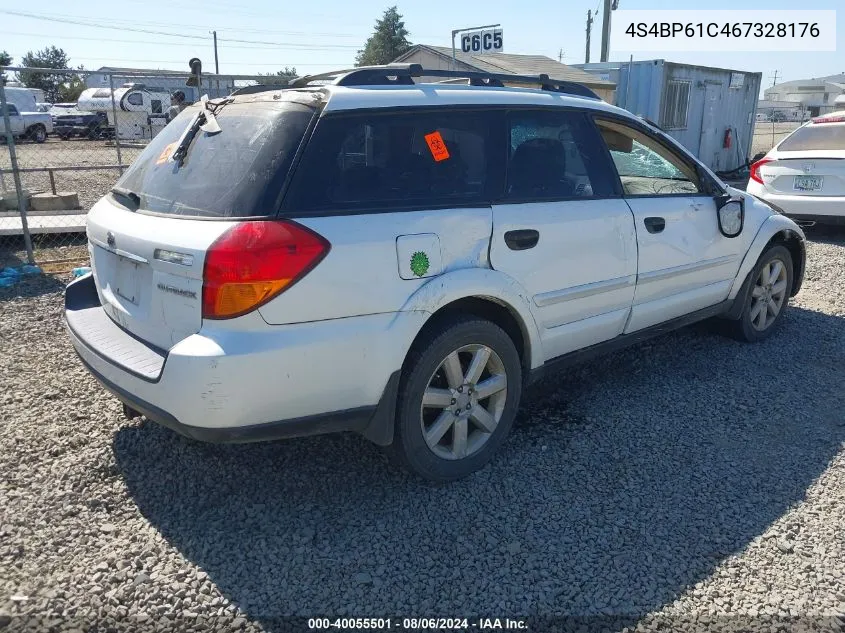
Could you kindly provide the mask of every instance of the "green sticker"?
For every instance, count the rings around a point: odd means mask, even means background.
[[[421,277],[427,273],[429,269],[430,263],[428,256],[424,252],[418,251],[411,256],[410,267],[414,275]]]

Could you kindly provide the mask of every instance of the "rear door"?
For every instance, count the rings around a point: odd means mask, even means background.
[[[633,216],[614,184],[615,175],[593,124],[584,113],[562,109],[513,111],[509,118],[509,159],[505,199],[493,207],[493,233],[490,250],[492,266],[516,279],[529,292],[532,310],[540,328],[545,358],[549,359],[611,338],[622,333],[633,300],[636,274],[636,241]]]
[[[634,215],[638,253],[637,285],[630,319],[625,329],[626,333],[663,322],[716,304],[726,299],[741,262],[743,240],[724,237],[719,230],[716,204],[711,184],[702,180],[692,161],[645,128],[616,119],[597,118],[598,125],[618,173],[626,201]]]
[[[232,103],[218,110],[217,119],[222,131],[212,135],[198,131],[182,164],[170,160],[179,140],[199,106],[187,109],[148,145],[112,190],[88,213],[87,230],[93,270],[101,302],[109,316],[126,330],[163,350],[200,329],[202,321],[202,279],[205,251],[230,226],[261,216],[274,216],[293,157],[315,112],[313,106],[281,100],[252,103]]]
[[[400,311],[417,290],[446,273],[465,268],[489,268],[488,254],[492,223],[490,200],[503,183],[503,113],[480,108],[442,107],[424,109],[406,108],[324,112],[317,124],[284,201],[283,214],[319,233],[331,243],[331,252],[308,277],[259,309],[268,323],[279,324]]]

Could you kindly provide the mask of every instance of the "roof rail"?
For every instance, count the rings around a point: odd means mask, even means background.
[[[437,77],[467,79],[471,86],[503,87],[505,82],[535,86],[548,91],[569,94],[594,99],[599,99],[598,95],[585,85],[575,82],[551,79],[547,74],[533,75],[519,75],[503,73],[489,73],[481,71],[471,71],[427,69],[420,64],[411,63],[361,67],[306,76],[293,80],[288,87],[295,88],[305,87],[316,81],[339,86],[396,85],[415,85],[413,78],[428,77]]]
[[[290,86],[287,84],[284,85],[280,84],[256,84],[254,85],[246,86],[233,90],[230,94],[230,96],[246,95],[260,92],[281,90]]]

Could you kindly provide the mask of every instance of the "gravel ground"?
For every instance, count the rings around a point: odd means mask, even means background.
[[[297,626],[280,616],[570,616],[573,620],[531,620],[529,631],[579,625],[584,630],[682,630],[754,630],[845,630],[845,335],[845,232],[814,235],[805,285],[773,338],[752,346],[722,338],[705,326],[683,330],[573,369],[529,390],[511,438],[492,465],[466,480],[444,487],[427,486],[393,467],[376,447],[351,434],[254,445],[216,446],[190,442],[152,423],[122,420],[119,402],[99,388],[77,361],[61,325],[61,280],[45,278],[0,295],[0,628],[38,630],[85,630],[96,620],[100,630],[287,630]]]

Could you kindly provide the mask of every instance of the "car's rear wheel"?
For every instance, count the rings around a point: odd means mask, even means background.
[[[47,133],[46,129],[43,125],[37,124],[28,129],[28,135],[30,139],[37,143],[44,143],[47,138]]]
[[[401,380],[393,449],[402,463],[411,471],[431,481],[446,482],[465,477],[487,464],[510,430],[521,397],[522,373],[519,355],[512,340],[500,327],[488,321],[460,316],[445,322],[417,343],[409,355]]]
[[[760,341],[769,336],[776,328],[786,310],[793,282],[793,264],[790,252],[783,245],[772,245],[762,253],[750,276],[752,281],[748,288],[742,312],[739,319],[733,323],[733,333],[737,338],[750,342]]]

